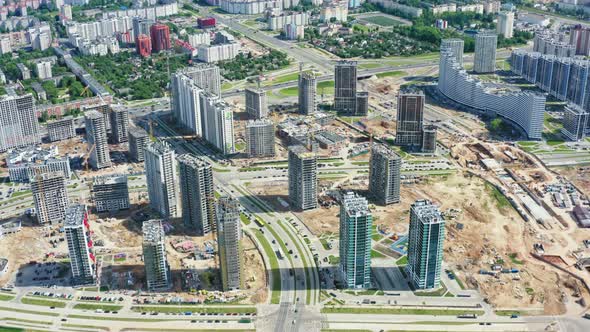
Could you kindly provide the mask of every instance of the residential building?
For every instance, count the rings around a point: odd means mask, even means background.
[[[250,158],[263,157],[271,157],[275,156],[275,130],[273,122],[267,119],[263,119],[259,120],[249,120],[246,126],[245,137],[246,135],[247,148],[246,152]]]
[[[52,77],[52,66],[51,62],[47,61],[39,61],[35,62],[35,70],[36,74],[39,79],[44,80]]]
[[[197,235],[202,236],[209,234],[215,230],[215,215],[213,173],[212,166],[205,161],[195,156],[188,154],[182,154],[177,159],[179,164],[180,180],[180,190],[182,201],[182,218],[186,231],[195,232]]]
[[[152,52],[159,52],[163,50],[167,50],[171,48],[170,33],[170,28],[166,24],[156,23],[150,27],[150,32],[152,47]]]
[[[150,56],[152,51],[151,40],[149,36],[144,34],[141,34],[136,37],[136,53],[143,57],[148,57]]]
[[[79,204],[74,204],[69,206],[65,212],[64,230],[67,243],[72,276],[75,284],[80,285],[94,284],[97,278],[96,267],[96,260],[92,249],[93,245],[90,228],[87,209],[85,205]]]
[[[288,8],[296,6],[301,1],[297,0],[206,0],[212,2],[217,3],[223,11],[232,14],[238,14],[255,15],[264,13],[268,8]]]
[[[110,124],[111,124],[110,116],[111,112],[111,107],[109,103],[105,102],[101,102],[97,104],[92,104],[88,106],[81,106],[81,110],[84,114],[90,111],[97,111],[99,112],[103,115],[107,130],[108,134],[111,130]]]
[[[6,155],[6,165],[8,168],[10,182],[21,182],[25,183],[30,181],[35,175],[54,172],[61,172],[67,180],[71,175],[69,160],[67,156],[62,157],[58,154],[58,146],[54,145],[46,149],[41,148],[40,146],[36,147],[31,146],[17,149],[13,149]]]
[[[267,22],[269,30],[279,30],[284,28],[288,24],[292,24],[300,26],[304,26],[309,24],[309,20],[310,14],[306,12],[284,12],[279,14],[271,14],[266,17]]]
[[[130,208],[128,181],[127,175],[113,174],[115,175],[105,175],[96,177],[93,179],[92,190],[93,201],[97,212],[113,212]]]
[[[177,72],[172,78],[171,84],[171,88],[173,96],[173,106],[176,122],[183,127],[188,130],[193,134],[199,136],[203,136],[202,127],[203,129],[200,101],[200,95],[203,90],[197,84],[190,76],[186,75],[181,72]]]
[[[299,25],[295,23],[288,23],[284,25],[283,29],[285,37],[288,40],[297,40],[304,39],[304,35],[305,27],[304,25]]]
[[[441,41],[440,50],[449,50],[454,56],[456,61],[460,66],[464,66],[463,65],[464,41],[462,39],[458,38],[451,38],[449,39],[442,39]]]
[[[124,143],[128,141],[128,136],[129,118],[128,110],[124,107],[117,107],[112,109],[109,116],[110,120],[112,135],[112,141],[117,144]]]
[[[145,287],[147,291],[157,291],[168,290],[172,285],[172,280],[166,254],[165,235],[161,220],[151,220],[143,222],[142,228],[143,238],[142,246],[144,265],[145,269],[146,283]]]
[[[245,88],[245,105],[247,114],[253,119],[260,119],[265,118],[268,114],[268,110],[266,92],[265,90],[258,88],[259,89],[251,88]]]
[[[163,218],[173,218],[178,217],[179,212],[178,201],[178,195],[175,152],[166,142],[158,141],[147,143],[144,151],[146,178],[150,205],[154,210],[158,211]]]
[[[335,1],[333,2],[324,2],[320,11],[320,22],[330,22],[334,20],[340,22],[347,22],[348,10],[348,1]]]
[[[508,12],[501,12],[498,14],[497,23],[497,33],[502,35],[506,38],[512,38],[513,36],[514,14],[515,13],[510,11]]]
[[[568,104],[564,109],[562,134],[570,140],[573,141],[579,141],[584,139],[587,135],[587,131],[590,130],[590,113],[586,110],[579,106],[574,104]]]
[[[191,78],[194,84],[198,87],[207,92],[219,96],[221,92],[221,78],[219,69],[220,68],[212,64],[196,64],[198,65],[187,67],[178,71],[177,71],[175,75],[185,75]],[[174,114],[178,114],[180,111],[176,105],[176,103],[173,98],[173,110]],[[177,95],[173,87],[172,93],[173,97]]]
[[[309,115],[315,113],[317,109],[317,102],[316,98],[317,92],[317,77],[311,72],[300,72],[299,76],[298,87],[298,105],[300,114]]]
[[[74,123],[74,118],[71,116],[67,116],[60,119],[48,122],[46,126],[48,133],[48,138],[50,142],[55,142],[72,138],[76,136],[76,133]]]
[[[396,145],[404,146],[412,149],[420,148],[422,144],[422,136],[424,116],[424,109],[425,97],[423,92],[418,90],[414,91],[402,91],[398,92],[397,105],[396,137],[395,140]]]
[[[334,110],[342,113],[355,115],[356,109],[357,79],[357,64],[355,61],[339,60],[335,66],[335,82],[334,105]]]
[[[400,201],[401,171],[402,159],[396,152],[384,145],[380,144],[373,144],[371,148],[371,153],[369,165],[369,192],[377,204],[382,205],[387,205],[401,202]]]
[[[307,210],[317,208],[318,202],[317,156],[314,152],[310,152],[307,148],[301,145],[290,146],[288,161],[289,165],[288,169],[289,187],[289,198],[292,210]]]
[[[500,116],[515,124],[529,139],[541,139],[546,97],[540,94],[528,91],[509,91],[485,84],[470,76],[460,65],[456,63],[454,55],[447,50],[442,50],[439,68],[438,90],[446,97],[456,102],[494,116]]]
[[[90,155],[88,161],[93,169],[98,169],[110,167],[111,163],[107,138],[107,131],[104,114],[95,110],[85,112],[86,138]]]
[[[581,55],[586,56],[590,55],[590,27],[577,24],[571,27],[569,32],[570,38],[569,43],[576,46],[576,55]]]
[[[40,225],[62,223],[65,219],[65,214],[68,203],[68,198],[64,176],[62,172],[53,172],[51,173],[45,173],[38,175],[31,179],[31,189],[35,206],[37,220]]]
[[[193,47],[197,47],[200,45],[210,45],[211,43],[211,37],[210,33],[206,32],[201,32],[203,33],[197,33],[188,35],[188,40],[189,44]]]
[[[147,132],[141,128],[137,127],[132,127],[129,131],[129,152],[131,159],[137,162],[144,162],[144,152],[145,148],[149,141],[149,137]]]
[[[151,17],[131,16],[129,17],[133,17],[132,20],[133,32],[135,36],[145,35],[149,38],[151,35],[151,28],[155,23],[155,17]]]
[[[419,200],[412,204],[410,211],[410,221],[408,239],[408,262],[406,269],[409,279],[413,284],[416,289],[431,289],[440,287],[440,275],[442,267],[443,257],[443,249],[445,234],[445,221],[443,216],[438,207],[428,200]]]
[[[23,80],[27,80],[31,79],[31,73],[29,68],[22,63],[18,63],[17,66],[18,71],[19,69],[20,74],[20,78]]]
[[[198,46],[198,53],[197,60],[207,63],[213,63],[226,60],[230,60],[236,57],[240,53],[241,49],[240,43],[234,42],[229,43],[210,45],[203,44]]]
[[[217,96],[206,93],[201,93],[200,98],[201,105],[203,112],[203,136],[207,142],[208,142],[218,149],[222,154],[231,154],[235,152],[233,117],[233,112],[230,105]]]
[[[496,57],[497,35],[493,32],[480,31],[475,36],[475,43],[474,64],[473,71],[476,73],[492,73],[495,71]]]
[[[221,197],[218,201],[216,205],[217,233],[217,238],[219,253],[220,270],[222,278],[222,287],[224,291],[229,291],[243,288],[243,255],[242,248],[240,243],[242,236],[240,214],[240,205],[237,200],[229,197]]]
[[[45,22],[41,24],[33,27],[27,30],[27,38],[30,42],[33,49],[42,51],[46,50],[51,46],[52,38],[52,34],[51,30],[50,25]]]
[[[37,144],[41,142],[34,98],[31,93],[22,96],[10,95],[6,95],[0,96],[0,152],[4,152],[9,149],[33,145]]]
[[[371,247],[372,225],[372,215],[369,209],[367,199],[352,192],[348,192],[342,196],[340,211],[339,243],[340,271],[346,288],[359,289],[371,288]]]

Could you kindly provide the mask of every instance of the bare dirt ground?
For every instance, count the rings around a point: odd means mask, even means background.
[[[23,224],[23,229],[17,233],[7,235],[0,239],[0,257],[8,259],[8,271],[0,277],[0,286],[6,283],[11,279],[12,275],[20,269],[24,265],[32,261],[42,262],[46,253],[55,252],[55,249],[45,240],[47,236],[47,231],[42,227],[33,227],[29,224]]]

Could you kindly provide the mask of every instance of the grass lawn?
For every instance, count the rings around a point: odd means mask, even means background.
[[[454,316],[462,314],[470,314],[483,315],[485,311],[481,310],[438,309],[429,309],[407,308],[398,308],[356,307],[324,307],[321,311],[321,313],[338,313],[361,314],[383,314],[416,315],[447,315]]]
[[[395,77],[407,75],[407,73],[403,71],[389,71],[391,72],[386,72],[380,73],[376,75],[378,78],[393,77]]]
[[[64,327],[80,328],[91,329],[95,329],[108,331],[111,330],[107,327],[91,325],[73,324],[72,324],[65,323],[61,325]]]
[[[75,309],[84,310],[97,310],[97,309],[113,311],[117,311],[121,310],[124,306],[116,305],[110,305],[98,304],[82,303],[78,303],[80,304],[76,304],[73,308]]]
[[[374,234],[373,234],[371,238],[372,238],[373,241],[378,241],[382,239],[384,237],[380,234],[376,233]]]
[[[371,250],[371,258],[383,258],[387,257],[386,255],[382,254],[382,253],[375,250]]]
[[[240,218],[243,224],[248,225],[252,222],[249,219],[244,213],[240,213]]]
[[[379,68],[383,66],[382,64],[378,63],[360,63],[358,66],[359,68],[364,69],[370,69]]]
[[[340,261],[340,258],[333,255],[329,255],[328,258],[328,260],[329,264],[334,265],[338,265]]]
[[[14,318],[9,317],[5,317],[4,320],[9,321],[24,323],[34,324],[41,325],[51,325],[52,323],[53,322],[47,321],[41,321],[24,319]],[[2,331],[1,328],[0,331]]]
[[[59,314],[58,313],[42,312],[34,310],[17,309],[15,308],[0,307],[0,311],[5,311],[23,313],[32,314],[36,315],[53,316],[59,316]]]
[[[317,85],[317,90],[318,94],[332,95],[334,92],[334,81],[322,81],[324,82],[319,82]]]
[[[289,88],[284,88],[278,91],[279,94],[283,96],[288,97],[297,96],[298,94],[298,87],[287,87]]]
[[[404,23],[398,20],[396,20],[390,17],[384,16],[374,16],[370,17],[363,18],[360,20],[364,21],[378,25],[383,26],[389,26],[400,25],[404,24]]]
[[[271,85],[293,81],[294,81],[298,80],[299,74],[298,72],[294,72],[296,73],[291,73],[278,76],[268,80],[268,84],[266,85]]]
[[[60,301],[55,301],[42,299],[32,298],[31,298],[26,297],[21,299],[21,303],[26,304],[33,305],[50,307],[63,308],[66,306],[66,302]]]
[[[407,256],[404,256],[402,257],[396,261],[396,265],[400,266],[407,265],[408,261],[408,260]]]
[[[142,312],[149,312],[172,313],[182,313],[186,312],[199,313],[237,313],[241,314],[248,313],[256,313],[256,308],[251,306],[239,307],[218,307],[196,306],[175,306],[161,305],[159,306],[133,306],[131,311]]]
[[[214,168],[212,169],[216,172],[220,172],[224,173],[227,172],[231,172],[231,170],[227,169],[218,168]]]
[[[14,296],[9,295],[5,294],[1,294],[0,292],[0,301],[9,301],[15,298],[14,297]]]
[[[271,298],[271,304],[277,304],[280,302],[281,284],[281,276],[280,274],[278,260],[270,244],[259,230],[255,228],[254,233],[259,242],[262,246],[269,260],[270,267],[272,275],[272,280],[271,291],[272,289]]]

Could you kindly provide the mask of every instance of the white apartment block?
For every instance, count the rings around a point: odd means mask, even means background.
[[[38,78],[42,80],[47,79],[52,77],[52,65],[50,61],[47,61],[43,60],[41,61],[37,61],[35,64],[35,71]]]
[[[220,151],[224,154],[230,154],[235,152],[233,117],[233,113],[230,105],[223,101],[219,97],[206,93],[201,93],[201,104],[203,108],[202,118],[203,122],[203,137]]]
[[[241,50],[240,43],[226,43],[228,44],[210,45],[200,45],[198,48],[198,60],[203,62],[210,63],[217,62],[225,60],[229,60],[235,58]]]
[[[188,37],[188,41],[191,46],[196,48],[200,46],[201,45],[210,45],[211,43],[211,37],[210,33],[206,32],[202,32],[204,33],[198,33],[189,35]]]

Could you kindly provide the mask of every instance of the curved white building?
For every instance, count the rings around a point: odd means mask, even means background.
[[[468,74],[456,61],[453,53],[447,50],[442,50],[440,59],[438,88],[441,93],[453,101],[490,114],[500,116],[519,126],[530,139],[542,139],[543,117],[545,109],[546,96],[531,92],[499,90],[485,84]]]

